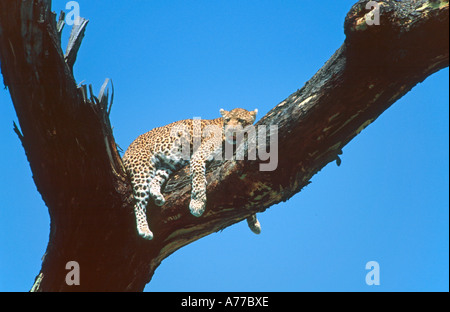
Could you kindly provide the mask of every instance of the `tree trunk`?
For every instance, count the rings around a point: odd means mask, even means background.
[[[257,125],[276,125],[278,129],[278,163],[275,171],[259,171],[262,161],[232,160],[217,163],[208,170],[208,205],[203,217],[197,218],[189,214],[190,182],[186,170],[182,170],[169,181],[165,190],[166,204],[160,208],[153,206],[149,208],[150,225],[155,236],[151,242],[138,237],[135,227],[131,186],[122,164],[110,126],[108,100],[103,87],[98,98],[85,85],[77,86],[71,71],[87,24],[86,19],[72,31],[72,44],[65,57],[61,49],[60,34],[63,22],[57,22],[49,0],[0,1],[0,62],[5,85],[9,88],[21,129],[15,128],[25,150],[37,188],[48,208],[51,220],[49,243],[32,291],[142,291],[163,259],[186,244],[238,222],[277,203],[287,200],[308,184],[312,176],[331,161],[338,160],[341,149],[391,105],[428,76],[449,65],[449,1],[380,1],[380,24],[372,25],[365,19],[367,1],[359,1],[352,8],[344,21],[346,40],[325,65],[299,90],[273,108]],[[67,265],[68,261],[78,261],[81,271],[81,284],[75,287],[66,284]]]

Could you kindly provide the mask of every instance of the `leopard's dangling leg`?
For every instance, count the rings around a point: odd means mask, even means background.
[[[191,196],[191,200],[189,206],[191,214],[199,218],[203,213],[205,209],[206,205],[206,175],[205,168],[206,170],[205,160],[201,152],[197,152],[199,153],[194,154],[191,160],[190,164],[191,186],[192,184]]]
[[[165,203],[165,199],[163,195],[161,193],[161,189],[164,184],[168,179],[172,171],[168,169],[158,169],[150,183],[150,194],[154,201],[157,206],[161,206]]]
[[[146,215],[146,209],[148,202],[150,196],[148,187],[145,183],[138,186],[134,185],[134,195],[136,202],[134,207],[134,211],[136,219],[137,229],[139,235],[145,239],[150,240],[153,238],[153,233],[150,231]]]
[[[153,238],[153,233],[150,231],[146,216],[145,209],[142,208],[142,203],[136,203],[134,207],[134,209],[137,225],[137,230],[139,235],[145,239],[150,240]]]
[[[190,162],[190,172],[192,189],[191,192],[191,200],[189,206],[192,215],[199,217],[202,215],[205,209],[207,200],[206,195],[206,189],[207,185],[206,176],[206,161],[212,160],[211,155],[214,155],[218,148],[222,146],[222,132],[220,128],[217,132],[214,127],[208,131],[209,135],[209,139],[202,142],[198,150],[194,152]]]
[[[142,172],[138,174],[132,171],[130,172],[132,187],[133,185],[133,193],[135,201],[134,210],[136,220],[137,230],[138,234],[145,239],[150,240],[153,238],[153,234],[149,228],[149,227],[146,215],[146,210],[150,195],[149,183],[150,183],[154,170],[152,167],[144,167]]]

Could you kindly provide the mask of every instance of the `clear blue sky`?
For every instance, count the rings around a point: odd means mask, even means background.
[[[260,236],[252,234],[244,222],[202,239],[181,249],[162,262],[145,291],[449,291],[449,71],[445,69],[431,76],[396,103],[343,149],[342,166],[331,163],[311,179],[313,183],[287,202],[272,207],[259,216],[263,230]],[[344,41],[343,21],[354,0],[336,1],[236,1],[136,1],[79,1],[82,16],[91,20],[75,66],[75,80],[93,84],[94,90],[98,90],[106,77],[113,78],[116,93],[111,118],[117,143],[124,149],[140,134],[173,121],[198,116],[206,119],[219,117],[219,108],[258,108],[261,116],[289,95],[303,86]],[[17,120],[8,91],[0,90],[0,134],[2,149],[0,168],[2,176],[0,183],[0,291],[29,291],[39,270],[49,236],[49,217],[47,209],[35,187],[24,151],[12,128],[12,122]],[[368,286],[365,282],[367,261],[377,261],[380,266],[380,286]],[[66,1],[53,1],[53,11],[64,9]],[[69,29],[63,36],[67,40]]]

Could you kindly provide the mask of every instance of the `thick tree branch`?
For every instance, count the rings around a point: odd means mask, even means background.
[[[259,171],[259,161],[227,161],[211,167],[208,174],[208,203],[206,212],[199,219],[190,215],[188,207],[190,192],[189,180],[184,169],[171,179],[166,187],[166,204],[160,209],[154,206],[149,207],[151,226],[156,238],[148,243],[136,235],[130,184],[122,166],[110,125],[104,98],[88,97],[86,86],[77,87],[71,71],[79,44],[69,61],[63,55],[55,15],[50,13],[50,0],[0,1],[0,62],[5,85],[9,88],[22,130],[21,140],[31,166],[34,180],[51,216],[50,239],[40,273],[33,288],[34,291],[79,290],[142,290],[161,261],[182,246],[244,219],[254,212],[263,211],[274,204],[287,200],[308,184],[311,177],[327,164],[337,159],[343,147],[391,105],[428,76],[448,65],[448,1],[380,1],[380,25],[366,25],[366,1],[360,1],[353,6],[344,21],[346,40],[330,59],[305,86],[274,107],[257,125],[278,125],[278,168],[274,171]],[[77,288],[70,288],[65,284],[66,262],[76,260],[83,269],[83,283]]]

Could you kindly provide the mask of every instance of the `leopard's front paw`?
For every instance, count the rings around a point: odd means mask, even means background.
[[[157,206],[161,206],[164,205],[165,201],[165,199],[163,195],[161,193],[151,192],[151,196],[154,200],[154,202]]]
[[[189,207],[192,215],[199,217],[203,214],[204,210],[205,210],[206,202],[202,200],[196,199],[191,198],[190,204]]]
[[[165,202],[165,198],[161,195],[160,195],[156,197],[155,197],[154,201],[157,206],[163,206]]]

